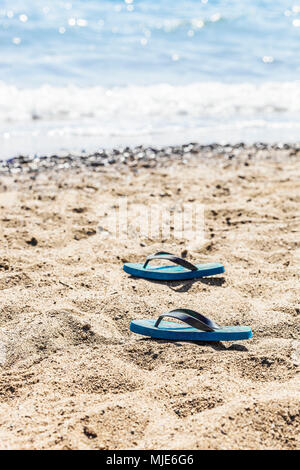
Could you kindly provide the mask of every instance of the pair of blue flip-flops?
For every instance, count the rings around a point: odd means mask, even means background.
[[[145,336],[167,340],[188,341],[228,341],[248,339],[252,337],[252,332],[250,327],[246,326],[238,326],[222,327],[199,313],[188,309],[177,309],[161,315],[157,320],[150,319],[138,320],[133,320],[130,325],[130,330],[134,332]],[[174,280],[182,280],[198,278],[219,274],[225,272],[224,266],[219,263],[211,263],[194,265],[184,259],[170,253],[164,252],[159,252],[155,254],[148,256],[144,264],[136,263],[125,263],[123,267],[124,271],[136,277],[140,277],[148,279],[169,281]],[[178,266],[155,266],[147,267],[150,261],[163,259],[171,261]],[[188,325],[188,326],[173,322],[161,320],[165,317],[170,317],[180,321]]]

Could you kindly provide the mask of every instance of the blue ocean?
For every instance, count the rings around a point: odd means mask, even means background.
[[[262,141],[267,142],[299,142],[300,120],[300,2],[277,0],[78,0],[74,1],[0,0],[0,158],[9,158],[17,154],[92,151],[102,147],[113,147],[142,144],[149,145],[179,144],[194,141],[202,143],[214,142],[227,143]]]

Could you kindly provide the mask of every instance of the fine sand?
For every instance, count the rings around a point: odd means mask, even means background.
[[[185,161],[164,160],[164,166],[151,168],[132,168],[117,166],[63,170],[56,168],[38,173],[3,175],[0,180],[0,313],[0,449],[299,449],[300,413],[300,326],[299,322],[300,204],[300,153],[282,150],[257,151],[250,159],[245,148],[229,159],[220,152],[210,156],[193,155]],[[158,204],[168,210],[184,203],[205,204],[205,249],[198,240],[141,237],[129,223],[127,239],[117,239],[108,219],[126,195],[129,204]],[[254,335],[251,340],[225,343],[164,342],[144,338],[129,332],[129,322],[135,318],[153,318],[176,307],[193,308],[223,325],[251,325]],[[183,255],[193,262],[221,261],[227,270],[223,275],[195,281],[161,283],[132,278],[122,271],[122,262],[137,262],[162,249]]]

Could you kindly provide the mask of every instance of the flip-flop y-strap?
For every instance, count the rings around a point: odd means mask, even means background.
[[[151,260],[159,259],[168,260],[187,269],[191,271],[197,271],[197,266],[196,266],[182,258],[175,255],[167,252],[162,251],[148,256],[143,266],[145,270],[148,264]]]
[[[203,331],[214,331],[221,328],[220,326],[208,318],[201,314],[195,311],[188,309],[177,309],[160,315],[156,322],[154,326],[157,328],[161,322],[164,317],[170,317],[181,321],[196,329]]]
[[[224,264],[216,263],[206,263],[198,265],[195,265],[180,257],[167,252],[162,251],[148,256],[143,264],[139,263],[125,263],[123,267],[124,271],[133,276],[157,280],[167,280],[165,281],[191,279],[214,275],[225,272]],[[148,264],[153,260],[168,260],[175,264],[175,266],[154,266]]]
[[[133,320],[130,325],[130,330],[135,333],[154,338],[179,341],[230,341],[248,339],[252,337],[252,329],[248,326],[228,326],[222,327],[200,313],[187,309],[177,309],[161,315],[157,320],[149,319]],[[176,322],[162,320],[166,317],[170,317],[185,323],[185,325]]]

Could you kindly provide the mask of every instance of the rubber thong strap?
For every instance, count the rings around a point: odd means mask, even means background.
[[[156,259],[162,259],[172,261],[172,262],[192,271],[198,270],[197,269],[197,267],[191,263],[173,254],[166,252],[161,251],[155,254],[149,255],[146,259],[145,264],[144,262],[143,268],[147,268],[146,267],[151,260]]]
[[[186,309],[176,309],[166,313],[160,315],[156,322],[154,326],[158,327],[161,321],[165,317],[170,317],[181,321],[199,330],[208,332],[217,330],[221,328],[220,326],[208,318],[192,310]]]

